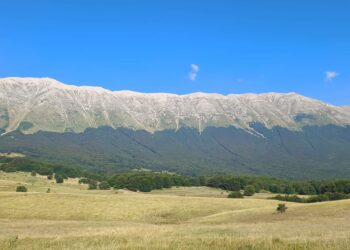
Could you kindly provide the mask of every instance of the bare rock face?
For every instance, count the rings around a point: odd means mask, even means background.
[[[128,91],[111,91],[97,87],[79,87],[71,85],[66,85],[50,78],[1,78],[0,83],[0,129],[5,130],[4,134],[16,130],[20,130],[28,135],[38,131],[65,132],[69,131],[79,133],[88,128],[96,128],[105,126],[115,128],[123,127],[135,130],[144,130],[151,132],[166,130],[177,130],[184,127],[193,128],[203,131],[207,127],[227,127],[231,126],[245,130],[250,133],[259,135],[250,125],[258,122],[268,128],[277,126],[287,128],[291,130],[300,130],[305,126],[313,126],[332,125],[343,126],[350,125],[350,107],[340,107],[329,105],[320,101],[302,96],[295,93],[282,94],[278,93],[254,94],[235,94],[227,95],[200,93],[180,95],[160,93],[154,94],[146,94]]]

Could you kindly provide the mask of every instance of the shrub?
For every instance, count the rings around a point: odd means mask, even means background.
[[[88,185],[88,189],[90,190],[94,190],[97,189],[97,182],[93,180],[91,180]]]
[[[311,196],[307,198],[302,198],[296,195],[278,195],[274,197],[270,198],[273,199],[283,201],[293,202],[304,203],[313,203],[317,202],[330,201],[346,199],[350,199],[350,197],[348,194],[340,193],[334,193],[326,192],[328,193],[312,196]]]
[[[321,195],[312,196],[306,199],[307,204],[308,203],[321,202],[325,201],[329,201],[329,197],[325,194],[321,194]]]
[[[56,183],[63,183],[64,181],[63,177],[60,175],[55,174],[57,175],[55,175]]]
[[[48,180],[52,180],[53,179],[53,175],[48,175],[47,178]]]
[[[283,203],[279,204],[278,203],[277,209],[276,209],[278,213],[283,213],[288,209],[286,205]]]
[[[332,200],[336,200],[349,199],[350,197],[350,195],[343,193],[336,193],[338,192],[332,193],[328,192],[324,194],[327,196],[328,196],[329,200],[334,201]]]
[[[21,185],[22,186],[17,186],[16,191],[17,192],[27,192],[27,188],[25,186]]]
[[[244,187],[244,195],[247,196],[251,196],[255,194],[255,187],[252,185],[248,185]]]
[[[99,183],[99,189],[104,190],[109,190],[110,188],[110,186],[108,182],[106,181],[101,181],[103,182]]]
[[[31,174],[31,176],[36,176],[36,172],[34,171],[32,171]]]
[[[271,198],[272,199],[279,200],[281,201],[296,202],[300,203],[305,202],[306,202],[305,199],[298,197],[300,196],[294,195],[278,195]]]
[[[231,192],[228,196],[228,198],[243,198],[243,196],[241,192],[239,191],[235,191]]]

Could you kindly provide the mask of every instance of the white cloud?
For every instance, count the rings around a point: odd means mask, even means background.
[[[326,71],[325,74],[326,81],[331,81],[336,77],[339,75],[336,71]]]
[[[199,70],[199,66],[195,64],[192,64],[190,65],[191,69],[189,75],[190,76],[188,76],[191,81],[192,81],[196,80]]]

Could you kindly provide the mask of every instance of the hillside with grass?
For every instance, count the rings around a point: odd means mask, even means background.
[[[220,189],[205,187],[184,187],[156,190],[147,193],[116,189],[104,190],[88,190],[88,184],[79,183],[78,179],[70,178],[59,184],[40,175],[33,176],[24,172],[8,173],[0,172],[0,249],[214,249],[286,249],[346,249],[350,243],[350,226],[347,222],[350,217],[350,200],[334,201],[306,204],[284,202],[288,208],[285,213],[277,213],[276,208],[280,201],[266,199],[274,195],[267,192],[240,199],[227,199],[228,192]],[[15,192],[17,185],[24,185],[28,191],[24,193]]]

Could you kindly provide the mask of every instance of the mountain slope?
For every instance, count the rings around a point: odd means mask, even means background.
[[[0,138],[0,152],[20,152],[32,158],[37,158],[58,164],[77,165],[87,168],[110,172],[143,168],[158,170],[166,170],[183,174],[198,175],[203,175],[219,173],[239,173],[301,179],[312,178],[350,177],[350,127],[326,126],[320,127],[314,126],[305,128],[301,131],[292,131],[279,127],[268,129],[259,124],[253,124],[254,129],[265,137],[261,137],[251,134],[242,129],[232,127],[224,128],[208,127],[200,134],[196,129],[184,128],[175,131],[171,130],[159,131],[152,134],[142,130],[136,131],[130,129],[120,128],[116,129],[108,128],[88,129],[82,133],[64,133],[42,132],[26,135],[19,132],[8,133]]]
[[[239,173],[303,179],[310,178],[350,177],[350,107],[337,107],[293,93],[285,94],[272,93],[260,94],[226,95],[197,93],[186,95],[162,94],[145,94],[127,91],[110,91],[96,87],[78,87],[64,84],[48,78],[5,78],[0,80],[0,152],[19,152],[31,157],[59,164],[78,165],[87,168],[111,172],[141,168],[157,170],[166,170],[183,174],[202,175],[217,173]]]
[[[227,127],[232,126],[256,133],[249,124],[254,123],[260,123],[269,128],[276,126],[287,128],[291,130],[299,130],[306,125],[350,125],[350,109],[328,105],[319,101],[301,96],[294,93],[284,94],[273,93],[263,94],[225,95],[197,93],[186,95],[162,94],[145,94],[127,91],[110,91],[96,87],[78,87],[70,85],[65,85],[55,80],[47,78],[5,78],[0,80],[0,127],[8,131],[20,130],[25,133],[33,133],[39,131],[64,132],[82,132],[87,128],[95,128],[103,126],[108,126],[114,128],[123,127],[133,129],[141,129],[150,132],[160,131],[168,129],[175,130],[184,127],[194,128],[201,131],[208,127]]]

